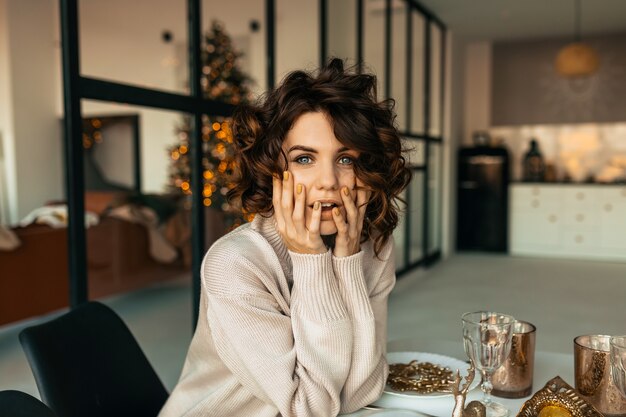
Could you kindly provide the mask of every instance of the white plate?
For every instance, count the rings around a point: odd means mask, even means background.
[[[369,416],[376,417],[427,417],[425,414],[409,410],[394,409],[390,409],[386,410],[371,410],[371,413],[364,414],[360,414],[359,417],[371,417]]]
[[[399,392],[393,391],[387,386],[381,397],[372,404],[384,408],[389,408],[413,410],[433,416],[442,417],[449,417],[452,413],[454,406],[454,396],[450,393],[420,394],[409,392]],[[454,372],[459,369],[463,378],[466,375],[469,364],[461,360],[446,356],[431,353],[415,352],[391,352],[387,354],[387,359],[390,364],[395,363],[408,363],[412,360],[425,361],[433,363],[440,366],[447,366]],[[478,399],[478,390],[474,389],[479,385],[480,377],[477,373],[467,395],[466,403],[474,399]]]
[[[464,361],[451,357],[432,353],[414,352],[391,352],[387,354],[387,360],[390,365],[396,363],[402,363],[406,364],[414,360],[421,362],[429,362],[439,366],[449,368],[455,374],[458,369],[462,377],[466,376],[469,365]],[[402,392],[393,390],[390,386],[386,386],[384,392],[392,395],[414,397],[418,397],[426,399],[438,398],[453,395],[450,393],[441,392],[427,393],[419,393],[412,391],[408,391]],[[470,386],[470,390],[474,388],[478,385],[479,381],[476,377]]]

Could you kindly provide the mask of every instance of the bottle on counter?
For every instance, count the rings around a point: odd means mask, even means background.
[[[539,149],[538,142],[534,138],[530,142],[530,150],[525,154],[523,162],[523,181],[528,182],[543,182],[545,179],[546,166],[542,155]]]
[[[473,131],[472,139],[474,146],[479,147],[491,146],[491,139],[490,135],[488,131],[475,131],[474,133]]]

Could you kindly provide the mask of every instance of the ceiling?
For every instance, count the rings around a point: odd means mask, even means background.
[[[417,0],[441,19],[452,32],[471,40],[515,40],[573,36],[575,21],[575,0]],[[581,29],[583,38],[587,35],[626,32],[626,0],[581,0]]]

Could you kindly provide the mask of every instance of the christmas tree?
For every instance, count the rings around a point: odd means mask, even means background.
[[[234,228],[246,221],[250,221],[252,217],[227,201],[226,194],[233,184],[235,164],[233,138],[230,118],[203,116],[202,141],[203,163],[203,202],[205,206],[224,211],[228,228]],[[250,87],[251,79],[239,69],[239,58],[243,55],[234,49],[231,39],[225,31],[221,23],[213,20],[210,30],[204,36],[202,48],[202,64],[201,87],[205,98],[224,102],[236,105],[250,100],[251,96]],[[168,149],[171,160],[168,185],[169,191],[186,195],[185,203],[189,208],[191,195],[190,180],[191,170],[189,157],[191,122],[190,117],[185,117],[177,129],[178,142]]]

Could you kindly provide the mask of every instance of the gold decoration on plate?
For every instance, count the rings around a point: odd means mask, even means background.
[[[563,407],[559,406],[545,406],[540,410],[538,417],[573,417],[569,411]]]
[[[414,360],[407,364],[399,363],[389,365],[389,374],[387,382],[393,390],[402,392],[411,391],[421,394],[428,394],[438,392],[451,392],[451,385],[454,381],[453,377],[453,373],[449,368],[436,365],[429,362],[420,362]]]
[[[592,405],[582,398],[578,392],[558,376],[549,381],[544,387],[533,395],[532,398],[525,402],[517,417],[604,417]]]

